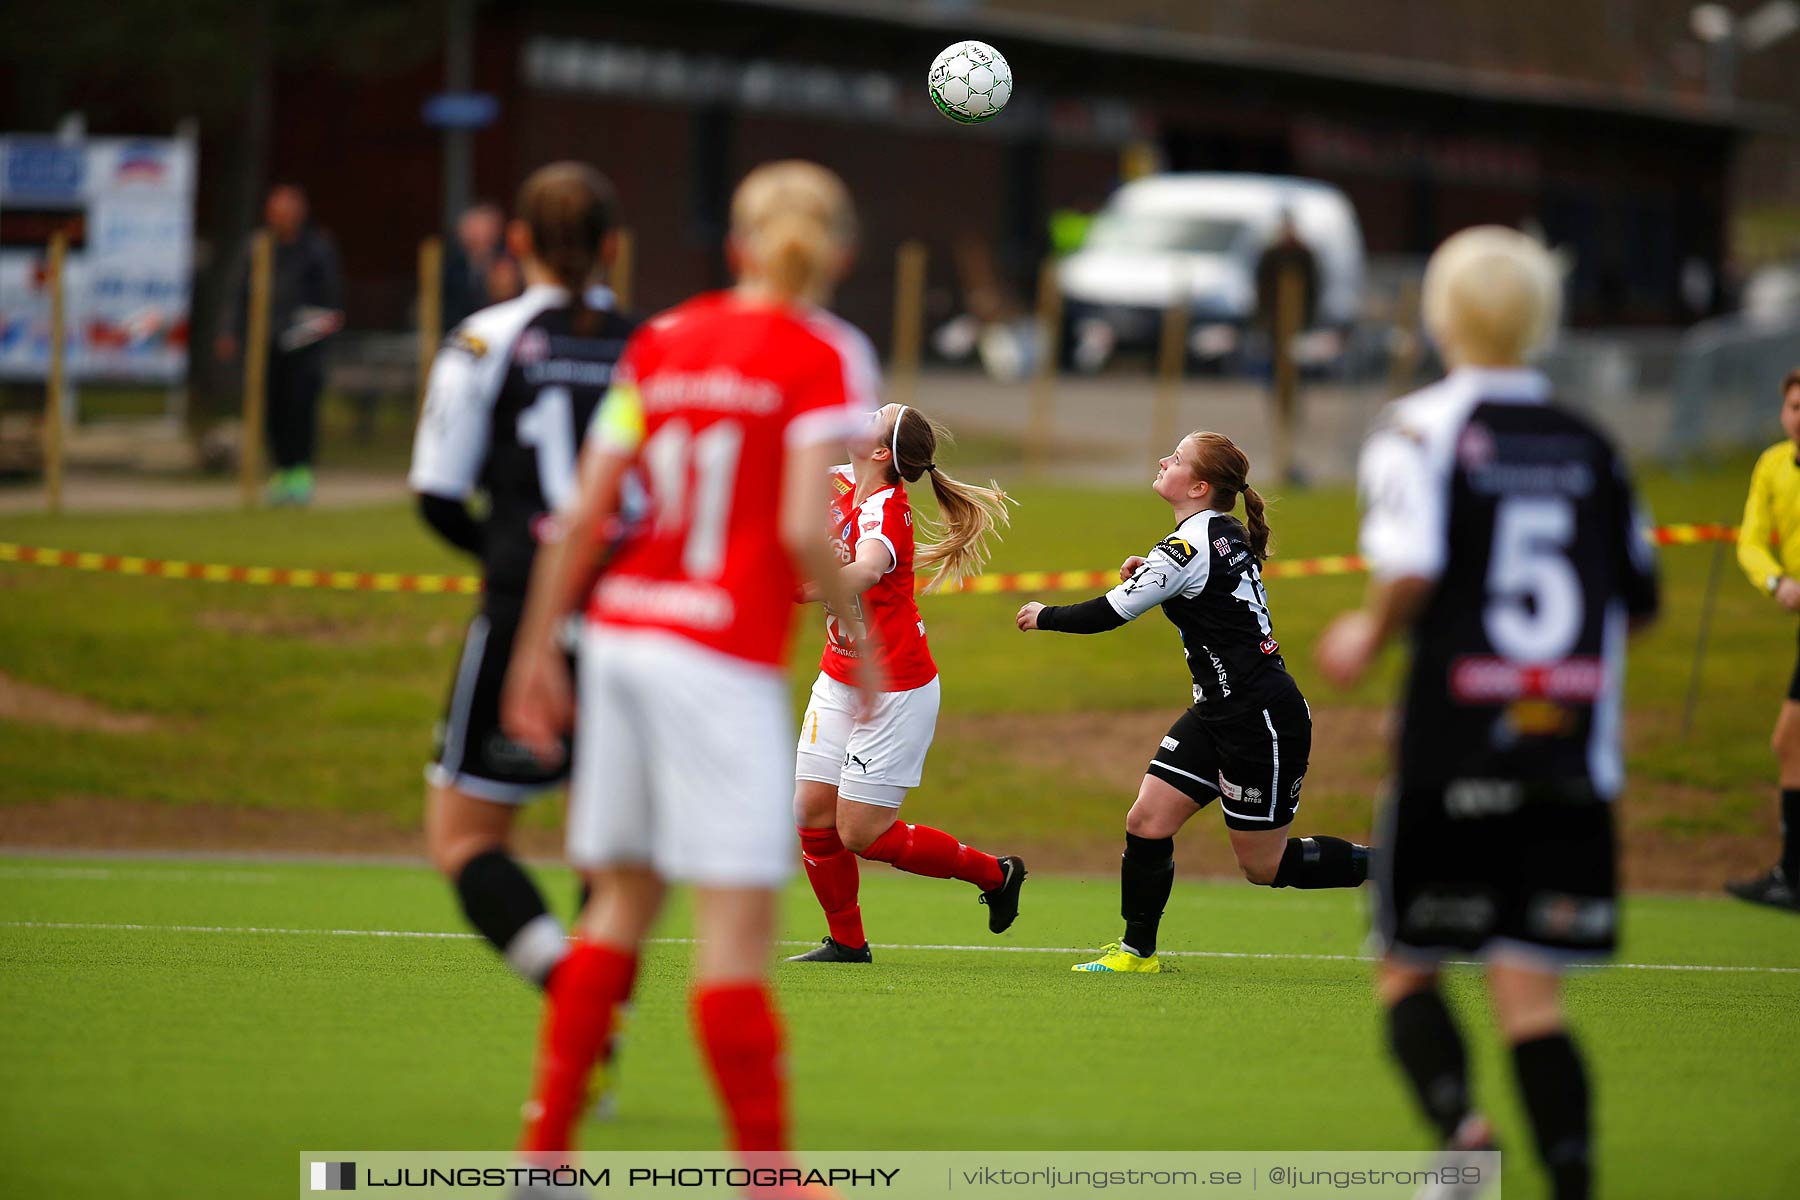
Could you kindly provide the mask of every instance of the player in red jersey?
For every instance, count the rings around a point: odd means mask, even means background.
[[[803,578],[816,579],[834,606],[851,604],[828,544],[829,467],[846,442],[865,435],[877,370],[865,337],[819,308],[849,263],[855,225],[842,181],[816,164],[791,161],[760,166],[734,196],[729,253],[740,282],[733,290],[698,297],[652,320],[631,339],[585,450],[579,499],[565,515],[560,541],[539,556],[505,697],[506,727],[520,740],[551,753],[572,718],[570,678],[554,635],[563,618],[586,605],[568,833],[569,855],[597,897],[582,914],[578,941],[552,979],[522,1149],[534,1157],[568,1151],[595,1063],[635,979],[638,950],[672,881],[696,885],[695,1023],[737,1151],[785,1151],[787,1118],[780,1026],[766,987],[778,888],[790,873],[787,662],[793,592]],[[627,468],[640,472],[648,490],[649,510],[593,588],[601,542]]]
[[[890,404],[874,416],[879,438],[832,472],[831,524],[843,588],[856,597],[851,611],[828,607],[822,671],[812,690],[797,749],[794,808],[807,876],[830,927],[821,945],[788,961],[866,963],[872,961],[858,906],[858,856],[924,876],[961,879],[980,888],[992,932],[1001,933],[1013,923],[1026,870],[1022,859],[988,855],[935,828],[897,820],[906,792],[919,784],[939,710],[939,682],[914,594],[914,567],[937,568],[931,588],[977,572],[987,556],[986,538],[1009,520],[1004,493],[959,482],[938,469],[934,461],[941,429],[916,408]],[[915,524],[906,486],[927,473],[945,523],[941,538],[915,547]],[[878,665],[884,689],[872,706],[857,706],[853,670],[866,654]]]

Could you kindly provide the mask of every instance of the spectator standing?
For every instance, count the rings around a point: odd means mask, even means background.
[[[336,250],[329,236],[310,221],[306,193],[296,184],[279,184],[272,188],[265,203],[265,226],[273,238],[266,386],[267,408],[265,432],[274,470],[268,491],[272,504],[309,504],[313,491],[318,399],[323,383],[323,342],[343,326],[341,274]],[[251,252],[248,244],[241,254],[214,351],[221,362],[235,359],[241,353],[248,308]]]
[[[443,278],[443,315],[446,327],[453,328],[477,310],[515,298],[521,292],[522,280],[518,263],[507,254],[504,240],[505,216],[498,204],[482,200],[464,211],[457,221],[454,240],[446,259]]]
[[[1291,211],[1282,211],[1276,235],[1257,260],[1255,327],[1270,356],[1277,474],[1291,482],[1295,481],[1293,441],[1298,422],[1298,369],[1294,356],[1294,340],[1315,320],[1318,296],[1318,267],[1315,254],[1299,234]]]

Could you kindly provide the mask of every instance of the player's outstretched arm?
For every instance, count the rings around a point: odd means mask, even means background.
[[[1116,629],[1163,603],[1204,584],[1207,561],[1204,555],[1188,555],[1186,561],[1177,561],[1160,544],[1148,557],[1131,555],[1120,567],[1121,585],[1100,596],[1071,605],[1049,606],[1033,601],[1018,610],[1015,621],[1021,632],[1040,630],[1091,635]]]
[[[1314,655],[1323,676],[1336,687],[1350,689],[1362,680],[1384,646],[1397,633],[1410,627],[1429,599],[1436,581],[1412,575],[1372,582],[1363,607],[1339,615],[1320,636]]]

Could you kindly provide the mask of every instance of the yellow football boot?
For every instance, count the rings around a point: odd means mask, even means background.
[[[1105,944],[1098,959],[1073,966],[1071,971],[1078,972],[1133,973],[1161,973],[1160,963],[1156,955],[1142,957],[1125,950],[1118,942]]]

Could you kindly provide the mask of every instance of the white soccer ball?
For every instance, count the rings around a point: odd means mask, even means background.
[[[982,42],[969,40],[953,44],[938,55],[932,66],[928,79],[929,92],[934,105],[946,116],[960,123],[971,124],[991,119],[1004,108],[1011,96],[1013,84],[1011,70],[1005,58],[994,48]]]

